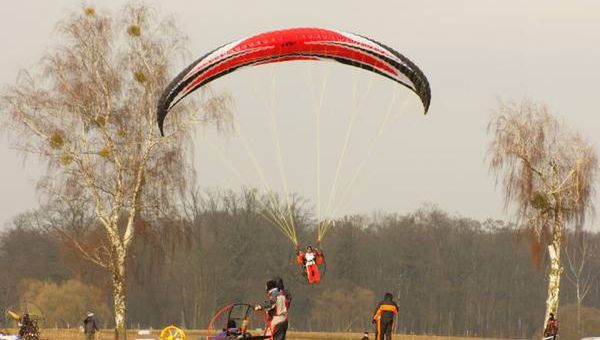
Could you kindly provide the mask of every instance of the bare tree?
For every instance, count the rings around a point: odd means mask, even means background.
[[[159,17],[155,11],[143,5],[127,5],[113,15],[98,12],[90,6],[58,23],[57,30],[61,37],[60,43],[43,57],[41,64],[43,72],[35,75],[27,71],[22,72],[16,84],[2,93],[1,102],[5,123],[16,147],[25,154],[36,155],[48,165],[46,176],[39,183],[47,202],[68,202],[84,200],[91,203],[95,223],[102,232],[102,239],[91,247],[84,244],[73,234],[62,233],[84,258],[109,271],[112,276],[116,335],[117,339],[125,339],[126,315],[125,288],[126,260],[141,217],[147,220],[156,219],[175,210],[173,198],[185,184],[189,166],[185,157],[189,125],[194,121],[221,122],[228,112],[228,96],[204,96],[201,102],[187,102],[188,110],[194,108],[195,115],[178,115],[169,120],[171,135],[161,138],[156,125],[156,103],[169,77],[171,63],[183,54],[186,38],[177,28],[174,20]],[[187,109],[182,105],[179,110]]]
[[[582,305],[584,300],[597,280],[600,273],[593,271],[590,262],[597,253],[598,249],[598,245],[591,240],[586,232],[579,229],[576,233],[567,238],[568,242],[565,251],[567,266],[566,276],[568,280],[573,286],[575,290],[575,294],[577,311],[577,325],[576,329],[578,338],[581,338],[583,329],[582,320]]]
[[[598,169],[598,162],[595,150],[579,134],[568,129],[550,113],[547,107],[529,102],[517,103],[502,103],[495,111],[487,130],[492,139],[489,148],[489,168],[502,182],[506,207],[514,206],[519,223],[532,232],[536,242],[546,245],[550,261],[545,319],[550,312],[557,314],[561,274],[563,270],[560,254],[566,226],[581,223],[593,208],[593,191]]]

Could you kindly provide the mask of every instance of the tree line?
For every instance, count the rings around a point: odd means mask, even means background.
[[[322,245],[327,261],[324,280],[318,287],[306,285],[298,267],[293,263],[294,250],[287,239],[265,219],[263,199],[253,191],[229,192],[214,190],[192,194],[180,215],[158,221],[146,222],[147,226],[139,228],[128,260],[132,272],[127,276],[128,306],[127,323],[130,327],[157,328],[173,323],[189,328],[205,328],[213,315],[221,306],[233,302],[259,303],[264,297],[265,280],[281,275],[292,294],[291,325],[293,329],[315,331],[362,331],[371,329],[370,318],[377,300],[386,292],[393,293],[401,307],[396,331],[403,333],[500,337],[530,337],[540,332],[540,316],[544,309],[544,288],[547,283],[545,257],[537,263],[531,260],[535,244],[528,235],[511,224],[497,220],[478,221],[467,217],[452,215],[429,205],[406,215],[383,213],[366,216],[349,216],[339,219]],[[54,212],[52,206],[19,216],[0,236],[0,271],[3,277],[0,284],[0,308],[6,310],[28,301],[44,314],[44,327],[77,327],[86,310],[96,310],[105,328],[113,326],[111,282],[99,267],[81,258],[72,248],[41,222]],[[585,275],[580,278],[590,287],[582,300],[582,334],[600,334],[600,288],[594,275]],[[565,303],[559,312],[565,336],[577,332],[576,307],[578,300],[577,286],[570,279],[561,292],[561,300]],[[314,239],[314,221],[308,204],[296,208],[298,237],[307,245]],[[600,273],[600,258],[592,250],[571,257],[569,261],[582,264],[583,273]],[[585,243],[589,249],[600,246],[600,234],[583,231],[579,235],[567,234],[567,245]],[[87,243],[93,244],[102,237],[102,233],[87,232]],[[70,219],[61,222],[65,233],[75,227]]]

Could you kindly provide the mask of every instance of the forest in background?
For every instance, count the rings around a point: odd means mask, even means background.
[[[281,275],[292,294],[291,327],[296,330],[317,331],[371,331],[370,317],[376,303],[385,292],[393,292],[400,306],[397,332],[411,334],[461,335],[516,338],[533,336],[540,328],[544,305],[547,267],[544,256],[537,257],[527,234],[504,221],[494,220],[480,221],[442,211],[434,206],[425,206],[410,214],[379,213],[367,216],[348,216],[338,220],[322,245],[327,261],[325,277],[321,285],[308,287],[293,262],[294,249],[286,238],[264,218],[262,199],[254,191],[228,192],[214,190],[189,196],[179,215],[154,221],[140,219],[130,261],[131,271],[127,278],[128,300],[127,322],[130,327],[159,328],[171,323],[188,328],[205,328],[213,314],[222,306],[231,302],[259,302],[263,300],[265,280]],[[69,243],[45,226],[50,218],[60,218],[65,233],[85,235],[85,244],[93,246],[102,235],[81,206],[75,204],[67,208],[48,207],[18,216],[0,235],[0,308],[3,312],[26,301],[38,307],[45,316],[44,327],[77,327],[87,309],[95,311],[104,327],[112,326],[111,279],[98,267],[81,259]],[[594,273],[600,273],[600,257],[591,249],[600,249],[600,234],[583,231],[567,235],[567,246],[585,244],[585,251],[571,257],[574,264],[583,264],[580,279],[580,293],[585,284],[590,289],[581,301],[583,335],[600,335],[600,286]],[[566,279],[561,294],[561,334],[565,337],[575,332],[578,299],[575,281]],[[306,244],[314,241],[314,222],[309,202],[298,202],[294,212],[300,239]],[[564,276],[570,275],[567,263]]]

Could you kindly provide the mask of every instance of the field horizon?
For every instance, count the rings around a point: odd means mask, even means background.
[[[289,339],[300,340],[315,340],[319,339],[330,340],[357,340],[362,338],[363,333],[341,332],[316,332],[290,331],[287,336]],[[69,340],[82,339],[83,335],[81,331],[75,328],[67,329],[41,329],[41,339],[54,340]],[[427,335],[394,334],[394,339],[399,340],[504,340],[497,338],[463,337]],[[158,339],[161,330],[150,329],[150,335],[138,335],[139,330],[128,330],[128,339],[132,340],[139,339]],[[186,335],[186,339],[193,340],[206,336],[207,330],[184,330]],[[113,329],[103,329],[96,335],[96,340],[106,340],[113,339]],[[17,329],[8,329],[9,334],[15,334]],[[370,339],[374,339],[374,333],[369,333]]]

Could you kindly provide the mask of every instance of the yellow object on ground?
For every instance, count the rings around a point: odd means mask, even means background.
[[[20,319],[20,315],[18,315],[18,314],[14,312],[9,310],[8,312],[7,310],[7,314],[8,316],[16,321],[19,321]]]
[[[162,340],[185,340],[186,336],[183,330],[175,326],[171,325],[172,326],[168,326],[161,331],[159,339]]]

